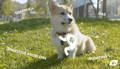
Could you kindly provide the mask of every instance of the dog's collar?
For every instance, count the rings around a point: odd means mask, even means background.
[[[75,31],[71,30],[70,31],[64,32],[56,32],[57,35],[62,35],[63,36],[69,33],[73,33]]]
[[[66,35],[67,34],[71,32],[56,32],[57,35]]]

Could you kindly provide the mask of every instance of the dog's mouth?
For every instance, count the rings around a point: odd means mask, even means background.
[[[61,22],[62,25],[66,25],[66,24],[70,25],[72,23],[70,22]]]

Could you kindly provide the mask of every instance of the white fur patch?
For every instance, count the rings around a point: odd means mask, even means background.
[[[69,46],[64,48],[65,55],[68,56],[69,55],[68,51],[73,50],[74,50],[74,49],[76,45],[76,41],[75,36],[71,34],[67,34],[67,35],[64,36],[66,37],[59,36],[59,39],[65,42],[66,41],[67,42]]]

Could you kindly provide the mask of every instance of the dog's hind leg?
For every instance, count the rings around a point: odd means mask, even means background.
[[[96,49],[96,47],[93,41],[89,36],[86,44],[87,48],[86,48],[88,53],[95,53]]]
[[[86,50],[86,40],[83,40],[81,47],[81,54],[85,54]]]
[[[69,50],[69,57],[71,58],[75,58],[76,56],[77,50],[77,46],[75,49]]]

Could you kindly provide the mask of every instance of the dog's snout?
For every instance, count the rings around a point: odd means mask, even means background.
[[[71,18],[67,19],[70,21],[68,22],[72,22],[73,19]]]

